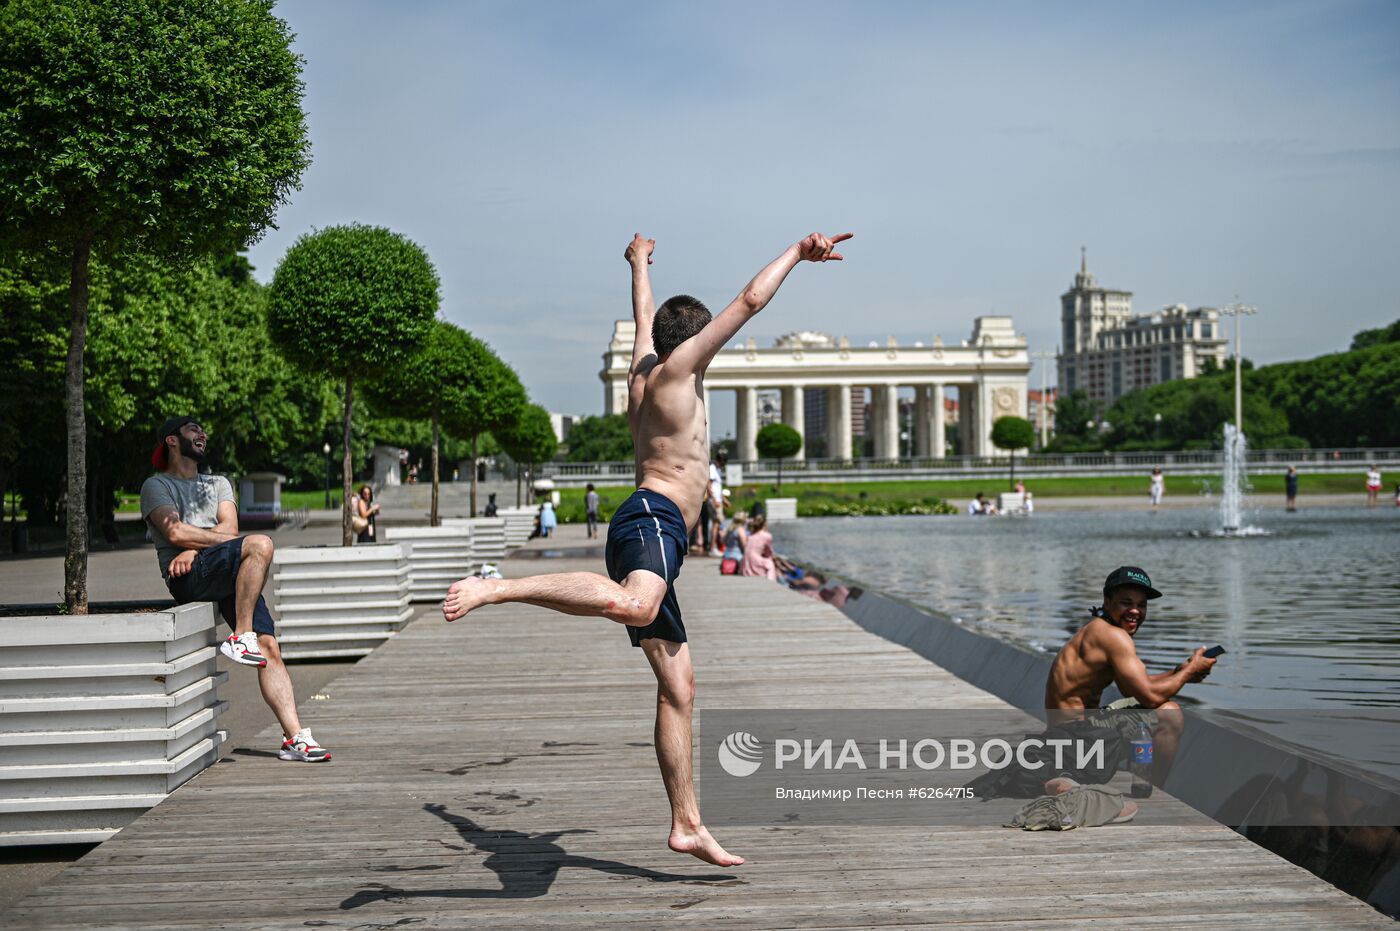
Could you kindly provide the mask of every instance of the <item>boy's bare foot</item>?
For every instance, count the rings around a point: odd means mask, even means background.
[[[450,622],[460,618],[488,601],[491,593],[489,580],[473,577],[467,577],[452,584],[443,603],[443,614],[446,621]]]
[[[733,855],[724,850],[703,825],[694,830],[685,830],[674,826],[668,841],[668,846],[674,851],[689,854],[714,865],[727,867],[740,865],[745,862],[744,858]]]

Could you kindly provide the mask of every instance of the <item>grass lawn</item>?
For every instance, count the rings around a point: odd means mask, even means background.
[[[735,506],[746,509],[759,497],[797,497],[799,514],[848,513],[909,513],[911,508],[926,507],[937,501],[965,502],[980,491],[990,497],[1009,489],[1009,480],[981,478],[955,480],[785,483],[780,496],[774,484],[746,484],[731,490]],[[1149,480],[1145,474],[1108,477],[1069,477],[1026,480],[1027,489],[1039,497],[1147,496]],[[1364,494],[1362,477],[1349,474],[1301,475],[1300,494]],[[1220,491],[1220,478],[1211,476],[1174,476],[1168,473],[1165,481],[1167,497],[1200,496],[1208,484],[1214,494]],[[561,521],[574,522],[584,520],[583,489],[560,489],[561,505],[557,510]],[[1283,470],[1251,476],[1252,493],[1282,497],[1284,489]],[[633,492],[632,486],[603,486],[597,489],[604,520]]]

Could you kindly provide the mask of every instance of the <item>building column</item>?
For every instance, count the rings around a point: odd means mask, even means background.
[[[871,438],[871,454],[874,459],[879,460],[886,458],[886,454],[884,446],[885,438],[884,432],[881,426],[882,420],[883,392],[881,386],[871,385],[868,389],[868,396],[865,426],[865,434]]]
[[[930,392],[931,386],[923,385],[916,385],[913,423],[914,443],[914,455],[918,458],[926,458],[931,455],[930,410]]]
[[[798,461],[805,460],[806,450],[805,405],[805,391],[803,386],[787,386],[782,389],[782,398],[781,402],[783,422],[798,432],[803,438],[803,447],[791,458]]]
[[[945,416],[945,393],[943,384],[936,384],[931,387],[930,449],[929,456],[940,459],[946,457]]]
[[[850,460],[852,455],[851,408],[851,386],[846,383],[827,387],[827,406],[828,456],[842,460]]]
[[[736,433],[737,459],[750,462],[757,459],[756,441],[757,421],[756,390],[755,386],[740,386],[735,388],[736,396]]]
[[[972,440],[973,431],[971,427],[973,413],[972,388],[971,384],[958,384],[958,390],[959,418],[957,427],[958,449],[960,455],[965,456],[973,455]]]
[[[888,457],[893,460],[901,457],[900,424],[900,410],[898,392],[898,385],[889,385],[886,389],[886,399],[888,407],[884,412],[885,417],[884,423],[887,434],[887,443]]]

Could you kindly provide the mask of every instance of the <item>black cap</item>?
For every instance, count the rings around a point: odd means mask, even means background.
[[[1149,600],[1161,597],[1161,593],[1153,587],[1150,579],[1146,572],[1140,568],[1127,566],[1121,566],[1109,574],[1104,584],[1104,594],[1106,598],[1112,590],[1122,586],[1131,585],[1145,589]]]
[[[167,419],[158,430],[156,436],[156,444],[151,455],[152,466],[159,471],[164,471],[168,466],[168,455],[166,446],[164,442],[165,438],[177,434],[184,425],[198,423],[195,418],[188,416],[175,416]]]
[[[167,437],[176,434],[184,425],[191,424],[197,424],[198,422],[194,417],[187,416],[173,416],[167,419],[158,430],[156,436],[157,442],[161,442]]]

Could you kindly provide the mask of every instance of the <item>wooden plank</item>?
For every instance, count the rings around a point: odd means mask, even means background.
[[[0,917],[5,927],[170,929],[328,927],[504,927],[653,928],[662,922],[737,929],[781,927],[1172,928],[1196,922],[1245,928],[1376,928],[1390,924],[1367,906],[1167,797],[1152,800],[1152,822],[1065,833],[1031,834],[997,827],[1008,802],[992,803],[985,826],[746,826],[716,833],[749,864],[719,870],[664,849],[668,812],[651,745],[656,683],[621,627],[603,620],[565,617],[528,606],[489,609],[447,626],[429,605],[408,628],[322,690],[330,697],[303,708],[303,717],[336,755],[332,764],[284,764],[263,751],[234,753]],[[679,590],[697,667],[697,708],[1006,708],[1005,704],[908,651],[867,634],[830,607],[762,580],[719,577],[711,561],[696,559],[684,570]],[[594,562],[528,559],[506,563],[507,575],[599,568]],[[473,824],[455,826],[425,809],[431,804]]]

